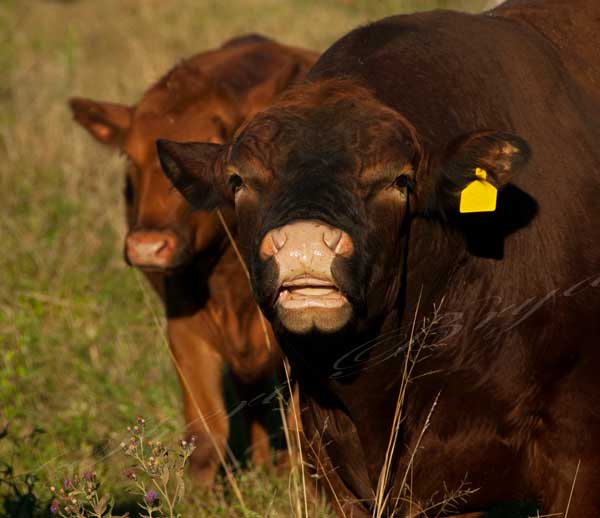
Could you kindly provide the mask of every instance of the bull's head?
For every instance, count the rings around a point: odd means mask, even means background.
[[[305,84],[256,117],[241,131],[231,146],[158,141],[158,151],[164,171],[187,200],[196,207],[206,209],[221,205],[235,206],[243,252],[250,269],[255,296],[266,314],[277,327],[293,334],[320,333],[360,330],[366,323],[387,313],[396,303],[402,278],[405,238],[410,221],[416,218],[446,219],[459,210],[460,192],[475,179],[476,169],[486,170],[488,183],[501,190],[514,171],[527,160],[528,146],[521,138],[505,132],[475,130],[443,142],[426,142],[401,114],[379,102],[369,91],[346,81],[325,81]]]

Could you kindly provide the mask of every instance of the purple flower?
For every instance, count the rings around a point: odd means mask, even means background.
[[[89,471],[85,471],[82,476],[83,479],[87,481],[93,481],[95,478],[97,473]]]
[[[156,492],[151,490],[145,495],[145,501],[149,504],[151,504],[155,502],[158,496]]]
[[[66,479],[63,481],[63,485],[65,489],[71,489],[73,488],[73,484],[71,480],[70,479]]]
[[[53,500],[50,506],[50,512],[53,514],[57,514],[59,509],[59,505],[57,499]]]

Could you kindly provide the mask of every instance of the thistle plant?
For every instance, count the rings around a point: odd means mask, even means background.
[[[56,514],[64,518],[101,518],[105,517],[116,518],[120,518],[112,515],[113,502],[109,494],[100,494],[100,483],[97,478],[95,472],[87,471],[80,476],[65,479],[60,490],[53,486],[49,489],[54,497],[50,506],[51,513]]]
[[[195,447],[195,441],[193,437],[190,442],[184,440],[180,441],[178,450],[169,449],[158,440],[145,440],[145,419],[138,417],[136,425],[128,429],[130,436],[128,441],[121,443],[121,447],[126,455],[133,460],[132,466],[126,470],[126,475],[133,483],[136,490],[144,496],[140,505],[145,511],[144,518],[164,517],[175,518],[182,516],[175,511],[177,506],[183,498],[185,490],[184,475],[185,466]]]
[[[142,508],[142,518],[178,518],[182,516],[177,509],[183,498],[185,490],[184,477],[185,466],[195,447],[195,440],[188,441],[182,440],[176,449],[163,445],[160,441],[147,439],[145,435],[145,419],[138,416],[136,425],[128,428],[129,438],[120,444],[122,451],[131,462],[123,474],[131,483],[131,492],[140,496],[138,505]],[[101,493],[101,484],[95,472],[87,471],[78,476],[65,479],[59,489],[53,486],[50,488],[53,498],[49,511],[63,518],[126,518],[128,515],[116,516],[112,514],[114,503],[110,495]]]

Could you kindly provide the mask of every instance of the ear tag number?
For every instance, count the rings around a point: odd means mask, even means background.
[[[460,204],[459,209],[460,213],[492,212],[496,210],[497,194],[497,188],[487,181],[487,173],[484,169],[476,168],[475,173],[477,179],[468,184],[461,193],[460,198]]]

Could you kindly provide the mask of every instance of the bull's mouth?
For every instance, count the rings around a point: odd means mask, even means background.
[[[332,309],[339,308],[349,303],[347,299],[340,290],[330,279],[326,279],[303,275],[283,282],[279,290],[276,303],[284,310],[297,310],[313,308]]]

